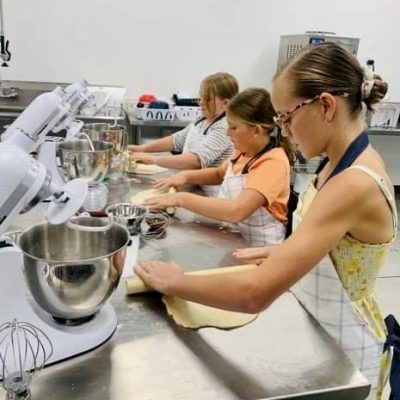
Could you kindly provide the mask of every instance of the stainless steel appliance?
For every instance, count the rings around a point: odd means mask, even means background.
[[[341,44],[351,52],[356,55],[357,53],[360,39],[351,37],[339,36],[332,32],[314,31],[307,31],[303,34],[285,35],[280,36],[280,43],[278,57],[277,70],[279,70],[285,62],[303,48],[309,45],[319,45],[326,42],[332,42]]]
[[[327,42],[339,43],[346,48],[353,54],[357,54],[360,39],[351,37],[339,36],[332,32],[318,31],[307,31],[303,34],[285,35],[281,35],[278,57],[277,70],[278,72],[288,60],[298,52],[308,45],[320,45]],[[318,157],[312,160],[306,160],[299,154],[297,154],[297,159],[294,166],[292,178],[292,183],[296,192],[301,192],[309,180],[311,175],[313,175],[319,164],[322,160],[322,158]]]

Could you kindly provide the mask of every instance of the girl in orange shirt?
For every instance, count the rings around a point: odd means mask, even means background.
[[[253,88],[244,91],[233,98],[227,107],[228,133],[235,147],[234,155],[220,167],[181,172],[171,177],[157,181],[154,186],[160,189],[187,184],[212,185],[222,185],[218,198],[210,198],[190,193],[182,192],[148,199],[145,204],[153,209],[172,207],[181,207],[204,216],[231,223],[237,224],[238,229],[252,246],[274,245],[282,242],[285,236],[287,216],[287,205],[290,189],[290,165],[288,157],[282,145],[282,136],[272,136],[275,126],[273,119],[274,113],[269,94],[265,89]]]

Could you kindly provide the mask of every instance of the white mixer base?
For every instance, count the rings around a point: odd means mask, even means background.
[[[0,248],[0,325],[6,322],[10,322],[15,319],[29,323],[42,330],[49,338],[53,345],[53,355],[47,360],[46,365],[84,353],[98,346],[111,337],[117,326],[117,318],[115,312],[108,303],[89,321],[77,326],[66,326],[56,322],[34,302],[24,284],[22,264],[22,255],[20,251],[13,247]]]

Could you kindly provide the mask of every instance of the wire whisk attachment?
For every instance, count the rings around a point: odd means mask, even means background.
[[[166,230],[170,222],[170,218],[169,214],[163,211],[149,211],[145,216],[141,224],[141,231],[140,235],[142,239],[146,240],[159,239],[164,237],[166,233]]]
[[[30,384],[35,374],[43,368],[46,362],[51,356],[53,352],[53,346],[49,338],[42,330],[27,322],[20,322],[15,319],[11,322],[4,323],[0,327],[0,377],[3,387],[7,393],[6,400],[26,400],[31,399]]]

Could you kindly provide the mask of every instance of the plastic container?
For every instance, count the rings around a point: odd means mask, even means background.
[[[201,117],[202,115],[201,109],[202,108],[198,107],[197,107],[175,106],[175,118],[180,120],[182,121],[186,121],[191,122]]]
[[[135,109],[134,114],[137,119],[148,120],[155,120],[168,121],[175,119],[175,112],[173,108],[167,109],[153,109],[145,107],[146,108],[141,108],[135,107]]]
[[[132,98],[125,98],[123,104],[125,112],[129,115],[133,115],[136,119],[143,120],[152,120],[169,121],[175,119],[175,112],[173,104],[171,102],[163,101],[159,101],[157,102],[170,105],[168,109],[158,108],[151,108],[151,103],[142,102]],[[142,107],[137,107],[138,103],[142,103]]]

